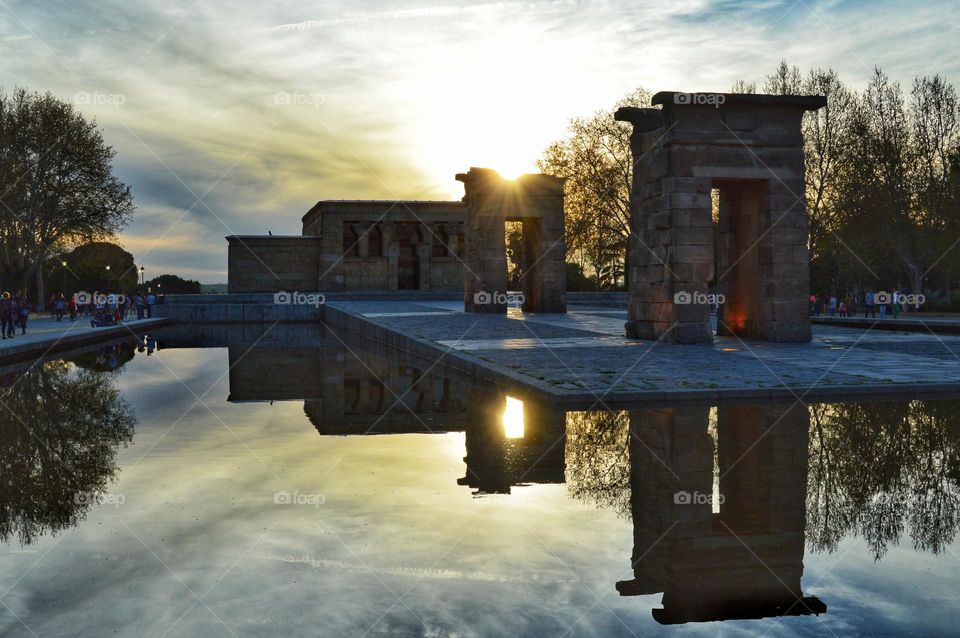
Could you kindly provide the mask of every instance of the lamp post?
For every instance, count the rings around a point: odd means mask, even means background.
[[[145,269],[142,265],[139,270],[141,279],[141,287],[143,287],[145,283]]]
[[[110,275],[111,267],[110,265],[106,265],[106,271],[107,273],[106,278],[106,282],[107,294],[109,294],[110,290]]]
[[[65,280],[66,276],[67,262],[64,259],[61,263],[62,267],[62,293],[65,298],[66,296]]]

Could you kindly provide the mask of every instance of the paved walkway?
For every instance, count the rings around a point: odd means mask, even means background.
[[[872,317],[868,318],[863,316],[841,317],[818,316],[811,319],[814,324],[887,330],[943,333],[950,334],[960,334],[960,317],[955,316],[929,315],[925,313],[910,313],[900,315],[896,320],[889,314],[884,317],[878,314],[876,318]]]
[[[67,316],[62,322],[57,322],[53,317],[32,317],[27,326],[26,335],[21,335],[18,327],[15,338],[0,340],[0,362],[11,360],[20,360],[66,350],[78,346],[124,336],[153,327],[158,327],[167,323],[166,319],[132,320],[117,326],[92,328],[89,317],[81,317],[72,323]]]
[[[713,391],[718,394],[748,391],[798,397],[850,392],[860,394],[872,388],[895,391],[960,389],[960,336],[815,325],[812,343],[779,344],[719,336],[712,345],[676,345],[624,338],[625,311],[606,308],[571,307],[566,315],[526,315],[513,308],[504,316],[462,313],[462,304],[454,302],[335,302],[336,307],[389,330],[434,344],[439,352],[461,353],[484,362],[489,368],[517,374],[553,394],[606,397],[624,399]]]

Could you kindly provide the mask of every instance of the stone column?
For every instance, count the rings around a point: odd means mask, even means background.
[[[525,261],[523,278],[524,298],[524,310],[529,312],[566,313],[566,286],[565,243],[562,182],[554,183],[525,184],[528,198],[539,217],[523,220],[525,250]],[[526,180],[527,175],[517,181]]]
[[[459,237],[460,233],[452,231],[448,227],[448,239],[447,244],[448,254],[452,257],[458,257],[458,251]]]
[[[361,259],[365,259],[369,257],[369,231],[372,224],[366,223],[357,223],[352,225],[355,232],[358,238],[358,255]]]
[[[319,270],[319,288],[323,290],[336,291],[345,289],[343,274],[343,222],[341,217],[331,215],[322,218],[321,248],[322,252]]]
[[[419,290],[426,291],[430,289],[430,269],[432,254],[432,247],[430,243],[422,243],[417,245],[416,249],[419,262]]]
[[[498,295],[505,296],[507,285],[505,233],[503,211],[505,200],[503,196],[503,181],[497,173],[489,169],[471,168],[467,174],[457,174],[458,181],[464,182],[466,211],[465,232],[466,241],[464,299],[466,312],[506,314],[506,301],[497,299]]]
[[[388,270],[389,290],[398,290],[398,284],[399,270],[398,266],[399,254],[399,247],[394,241],[387,246],[386,253],[388,260]]]
[[[505,220],[522,220],[529,229],[527,240],[529,251],[536,255],[529,260],[525,286],[525,310],[536,312],[566,312],[565,247],[563,229],[563,180],[549,175],[525,175],[510,183],[490,169],[472,168],[468,173],[457,175],[457,179],[464,183],[466,211],[465,231],[465,309],[469,312],[506,314],[507,273],[506,269]]]

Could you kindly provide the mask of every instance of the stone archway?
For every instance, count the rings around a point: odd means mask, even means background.
[[[505,238],[505,222],[522,222],[524,241],[522,275],[523,310],[529,312],[566,313],[566,290],[564,216],[564,180],[553,176],[536,174],[523,175],[514,181],[505,180],[494,170],[474,167],[467,173],[457,174],[456,179],[464,183],[466,211],[465,236],[465,311],[481,313],[505,313],[507,306],[507,264]]]
[[[712,343],[711,306],[717,306],[718,333],[785,342],[809,341],[811,337],[808,312],[809,274],[801,119],[804,112],[825,106],[825,97],[733,94],[697,94],[660,92],[651,101],[663,109],[620,108],[615,119],[634,124],[631,147],[634,158],[629,251],[630,306],[626,332],[629,337],[688,343]],[[712,191],[719,191],[717,238],[714,231]]]

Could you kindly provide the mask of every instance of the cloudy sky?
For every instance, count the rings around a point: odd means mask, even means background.
[[[126,0],[0,0],[0,88],[24,86],[74,100],[85,114],[97,119],[117,153],[115,172],[133,188],[138,211],[120,241],[152,275],[171,272],[213,283],[226,281],[226,234],[299,233],[301,215],[316,201],[329,198],[444,199],[463,196],[453,174],[472,166],[490,166],[510,175],[528,171],[543,147],[563,133],[567,118],[604,108],[639,85],[654,90],[725,91],[737,79],[760,81],[783,57],[802,68],[833,65],[850,85],[862,86],[875,64],[906,85],[917,75],[939,73],[960,84],[960,6],[953,0],[923,2],[804,0],[649,0],[485,2],[437,1],[172,0],[151,3]]]

